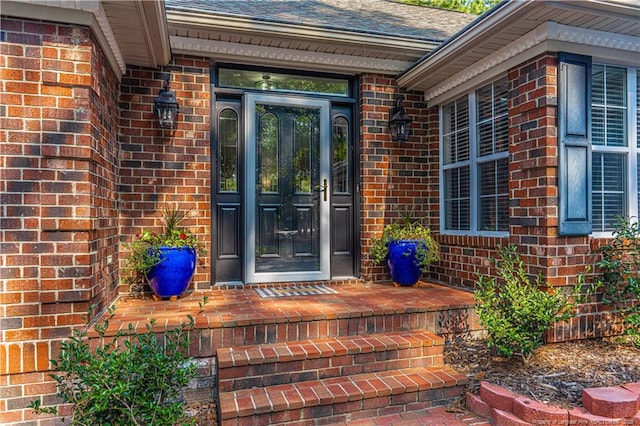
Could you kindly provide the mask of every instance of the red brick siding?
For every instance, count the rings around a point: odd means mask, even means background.
[[[432,211],[428,209],[428,200],[437,190],[437,164],[431,161],[438,154],[431,151],[426,143],[428,134],[431,130],[423,117],[425,110],[422,96],[418,93],[404,93],[405,99],[403,104],[408,114],[413,118],[412,131],[409,141],[401,143],[390,140],[387,124],[389,119],[389,111],[395,104],[395,99],[399,92],[394,79],[380,75],[363,75],[360,82],[361,119],[361,163],[360,167],[361,179],[362,224],[361,244],[363,252],[362,261],[362,277],[367,280],[378,280],[389,279],[385,266],[374,266],[369,258],[368,253],[372,238],[379,237],[385,225],[400,217],[397,211],[398,206],[415,207],[415,217],[423,217],[427,221],[433,221]]]
[[[2,18],[3,40],[0,59],[1,125],[0,188],[2,205],[0,261],[3,286],[0,296],[1,303],[0,384],[8,389],[0,401],[0,423],[26,421],[34,415],[24,408],[35,395],[53,393],[54,387],[45,372],[60,340],[69,336],[72,328],[83,324],[82,316],[93,303],[97,312],[116,297],[118,276],[117,265],[117,177],[118,89],[116,76],[87,28]]]
[[[210,127],[209,113],[210,109],[209,64],[207,59],[181,56],[174,56],[172,63],[158,71],[137,67],[129,67],[121,85],[120,149],[121,242],[131,241],[140,230],[152,228],[159,232],[161,228],[161,214],[165,206],[178,205],[191,211],[185,226],[196,233],[209,251],[211,239],[211,208],[210,185],[211,178]],[[159,129],[152,105],[168,76],[171,90],[176,92],[179,108],[177,129]],[[209,256],[201,256],[194,280],[196,288],[210,287],[211,275]],[[128,292],[128,288],[122,285],[121,292]],[[122,259],[128,254],[123,249]]]
[[[544,54],[530,60],[509,71],[511,92],[509,108],[510,140],[510,190],[511,242],[519,246],[532,275],[539,273],[551,284],[563,286],[575,283],[575,277],[584,270],[584,266],[593,263],[588,237],[558,237],[558,193],[557,178],[558,174],[557,105],[557,57],[553,54]]]
[[[388,113],[398,92],[395,81],[385,77],[373,75],[364,76],[361,81],[361,145],[363,278],[375,280],[389,280],[385,266],[372,266],[367,254],[373,237],[380,235],[384,225],[398,217],[394,209],[397,205],[415,207],[419,215],[425,217],[441,246],[441,261],[431,266],[427,276],[433,280],[451,284],[474,287],[479,273],[496,276],[496,272],[489,260],[498,256],[498,246],[512,243],[518,246],[532,280],[540,273],[544,281],[554,286],[571,286],[577,282],[578,276],[597,261],[596,247],[603,241],[586,236],[568,237],[558,236],[557,134],[557,59],[555,54],[543,54],[509,70],[509,174],[510,230],[508,238],[439,235],[439,129],[438,106],[427,108],[419,94],[408,94],[405,104],[414,120],[410,142],[400,144],[390,141],[387,129]],[[615,334],[621,329],[612,314],[595,303],[579,306],[578,315],[567,324],[558,325],[548,339],[556,341]]]
[[[554,286],[573,286],[577,281],[579,274],[584,274],[588,266],[595,264],[598,259],[596,247],[602,241],[588,236],[567,237],[558,235],[558,189],[557,182],[558,172],[557,153],[558,149],[557,128],[557,58],[555,54],[543,54],[524,63],[508,72],[511,91],[509,110],[510,138],[510,242],[518,245],[531,275],[541,274],[544,281]],[[615,334],[620,330],[611,312],[600,312],[604,307],[591,303],[579,307],[577,316],[568,323],[558,325],[548,337],[551,342]]]

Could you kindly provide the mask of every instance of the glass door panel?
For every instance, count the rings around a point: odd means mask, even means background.
[[[246,200],[247,210],[245,228],[247,234],[245,273],[247,282],[262,282],[329,279],[328,201],[329,157],[329,106],[327,101],[256,94],[246,94],[247,122],[247,177]]]

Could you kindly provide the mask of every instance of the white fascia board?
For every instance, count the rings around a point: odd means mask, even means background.
[[[571,10],[578,12],[584,12],[601,16],[605,16],[618,19],[627,20],[636,19],[640,18],[640,6],[637,0],[585,0],[581,1],[553,0],[547,0],[548,5],[558,9]]]
[[[298,69],[330,71],[337,73],[356,73],[371,72],[392,75],[396,75],[411,65],[411,62],[334,54],[313,52],[238,43],[234,43],[175,36],[170,36],[172,52],[183,54],[196,54],[213,58],[219,61],[240,62],[246,64],[281,67],[285,66]]]
[[[327,43],[328,42],[361,46],[393,48],[423,52],[428,52],[442,43],[438,41],[418,40],[408,37],[388,36],[366,33],[359,33],[295,24],[261,21],[227,15],[205,14],[194,12],[170,10],[166,12],[169,26],[173,25],[186,28],[200,29],[204,31],[236,31],[250,34],[263,35],[268,38],[275,36],[299,38]]]
[[[89,26],[95,35],[119,81],[126,70],[126,64],[109,22],[108,18],[99,0],[66,1],[44,0],[22,1],[11,1],[7,0],[2,2],[1,11],[2,15],[28,19],[40,20],[74,25]]]
[[[166,13],[164,5],[164,1],[142,1],[135,3],[139,15],[142,19],[141,25],[144,25],[144,32],[145,40],[152,64],[152,67],[163,66],[168,64],[171,60],[171,52],[168,34],[168,27],[166,19]]]
[[[487,57],[464,70],[454,75],[437,85],[425,91],[425,99],[431,105],[442,103],[489,81],[530,59],[545,52],[558,52],[562,51],[596,57],[601,60],[621,65],[634,66],[640,65],[640,37],[630,36],[558,24],[554,22],[547,22]]]

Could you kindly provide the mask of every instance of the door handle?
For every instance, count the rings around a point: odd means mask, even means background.
[[[324,193],[324,199],[325,203],[327,201],[328,185],[328,180],[326,179],[323,180],[323,185],[321,186],[319,190]]]

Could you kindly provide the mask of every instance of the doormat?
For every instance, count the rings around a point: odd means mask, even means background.
[[[337,291],[323,284],[319,284],[317,285],[293,286],[289,287],[269,288],[257,288],[256,291],[261,298],[275,298],[282,297],[305,296],[311,296],[327,294],[337,294]]]

